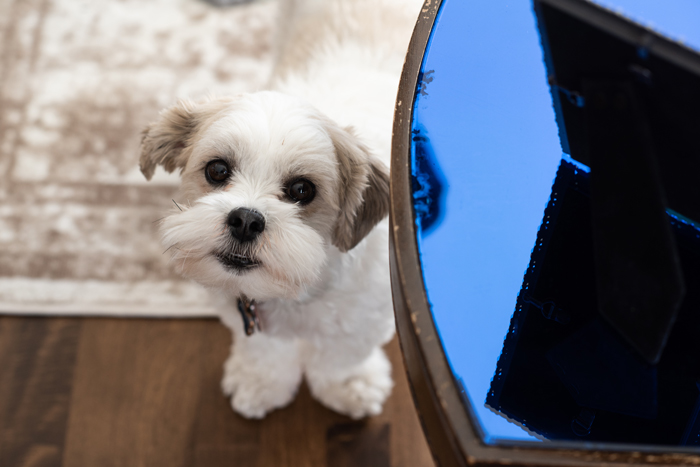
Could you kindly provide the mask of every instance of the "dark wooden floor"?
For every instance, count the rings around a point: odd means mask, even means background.
[[[433,466],[410,396],[396,339],[386,348],[394,366],[396,385],[382,415],[358,423],[325,409],[311,398],[305,386],[290,407],[273,412],[261,421],[246,420],[233,413],[219,389],[222,364],[227,355],[230,339],[228,331],[215,320],[56,319],[0,317],[0,466],[7,467],[102,467],[255,466],[262,467],[353,466],[374,467]]]

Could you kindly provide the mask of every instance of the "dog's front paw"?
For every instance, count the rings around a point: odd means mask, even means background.
[[[224,367],[224,374],[221,384],[222,390],[230,399],[232,408],[241,415],[247,418],[261,419],[270,411],[285,406],[291,402],[297,391],[301,378],[300,370],[293,371],[289,368],[281,368],[274,366],[255,365],[255,362],[243,361],[232,354],[227,361]]]
[[[383,404],[389,395],[393,386],[390,363],[381,349],[377,348],[368,358],[350,372],[350,375],[339,379],[329,378],[325,375],[311,371],[307,373],[310,388],[315,397],[327,407],[356,419],[381,413]]]

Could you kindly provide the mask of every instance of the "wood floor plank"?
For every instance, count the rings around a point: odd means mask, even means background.
[[[379,424],[378,423],[355,422],[339,424],[331,427],[327,430],[327,466],[340,467],[352,467],[356,466],[371,467],[390,467],[390,431],[391,425],[387,423]]]
[[[195,425],[194,441],[195,457],[193,467],[209,467],[256,466],[260,447],[260,422],[243,418],[234,413],[227,399],[219,388],[223,372],[223,363],[228,356],[231,340],[231,334],[224,326],[213,320],[212,325],[206,332],[206,339],[202,350],[201,383],[202,387]]]
[[[261,449],[257,467],[326,467],[326,432],[329,427],[349,419],[325,408],[312,397],[306,385],[302,384],[299,393],[293,402],[286,408],[272,412],[261,423]]]
[[[234,413],[219,388],[223,363],[229,352],[230,333],[215,320],[151,320],[0,318],[0,466],[133,467],[185,466],[204,467],[341,467],[348,465],[387,467],[429,467],[433,465],[413,406],[396,339],[385,348],[394,368],[396,385],[381,415],[357,422],[326,409],[312,398],[305,384],[288,408],[274,411],[263,420],[247,420]]]
[[[397,336],[384,348],[392,364],[395,385],[391,396],[385,405],[383,413],[376,418],[378,423],[391,423],[391,455],[392,467],[401,467],[405,466],[418,467],[433,467],[434,463],[421,427],[417,412],[414,405],[407,378],[398,339]]]
[[[139,467],[166,467],[190,466],[193,462],[192,435],[201,389],[201,345],[212,322],[201,320],[147,320],[89,319],[84,322],[82,339],[78,351],[76,370],[64,458],[64,467]]]
[[[75,319],[55,319],[0,317],[0,465],[19,467],[45,467],[61,465],[77,347],[82,323]]]

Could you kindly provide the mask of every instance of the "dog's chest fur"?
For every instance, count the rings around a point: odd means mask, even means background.
[[[388,264],[385,257],[388,223],[385,219],[356,247],[348,253],[341,253],[333,247],[329,247],[329,253],[321,275],[322,279],[295,299],[272,299],[259,304],[258,311],[263,324],[263,332],[268,335],[289,338],[299,338],[317,342],[349,336],[363,336],[371,341],[388,339],[393,332],[392,311]],[[242,320],[233,299],[220,294],[222,318],[225,322],[239,325]]]

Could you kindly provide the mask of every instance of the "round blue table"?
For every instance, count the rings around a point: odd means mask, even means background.
[[[539,424],[520,416],[517,408],[504,408],[497,396],[508,389],[500,379],[508,368],[524,321],[517,316],[525,312],[545,314],[552,323],[557,318],[544,299],[528,295],[528,280],[533,279],[538,247],[553,240],[545,236],[549,214],[560,216],[555,193],[580,183],[586,196],[590,169],[564,152],[535,11],[531,1],[427,0],[417,24],[402,77],[395,114],[392,165],[391,249],[392,283],[399,335],[414,395],[433,453],[442,465],[509,463],[532,465],[550,463],[581,465],[591,462],[699,462],[699,457],[686,432],[686,445],[669,450],[660,443],[607,443],[576,436],[576,423],[585,425],[591,414],[579,411],[571,417],[574,434],[551,441]],[[599,3],[691,48],[700,49],[700,1],[613,0]],[[626,409],[644,418],[657,416],[645,401],[656,400],[656,380]],[[546,357],[554,369],[564,354],[578,351],[577,343],[560,345]],[[700,231],[691,220],[672,218],[676,229],[690,235]],[[583,326],[576,336],[599,336],[608,332],[606,325]],[[657,376],[647,366],[635,371],[643,386]],[[620,353],[621,365],[628,366],[623,347],[605,351]],[[590,413],[606,414],[604,404]],[[688,410],[700,411],[700,388],[697,406]],[[569,317],[562,311],[559,324]],[[691,434],[700,429],[684,427]]]

